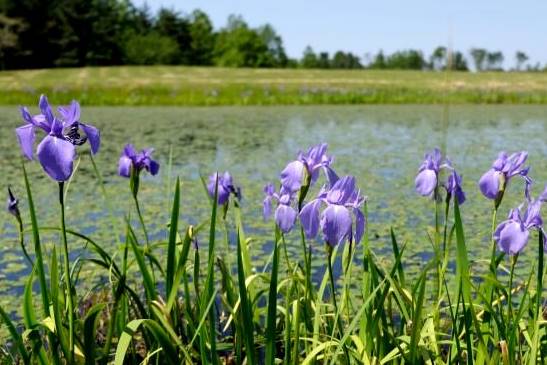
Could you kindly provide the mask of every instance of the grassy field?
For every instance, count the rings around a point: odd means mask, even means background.
[[[508,73],[492,72],[479,74],[455,72],[450,73],[410,71],[334,70],[236,69],[172,66],[154,66],[132,67],[111,67],[14,71],[0,72],[0,104],[34,104],[38,94],[45,93],[57,100],[76,98],[86,105],[254,105],[327,104],[438,103],[542,104],[547,104],[547,73]]]

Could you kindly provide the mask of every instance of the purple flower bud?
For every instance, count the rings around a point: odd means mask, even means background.
[[[10,187],[8,187],[8,188],[7,211],[18,219],[20,216],[20,212],[18,208],[18,201],[13,194]]]
[[[428,196],[432,194],[437,186],[438,182],[438,177],[441,166],[441,161],[442,157],[439,149],[435,148],[431,153],[426,153],[423,162],[418,171],[418,173],[415,179],[415,188],[418,193],[423,196]]]
[[[450,175],[449,174],[445,188],[446,186],[447,193],[452,197],[456,198],[459,206],[464,203],[466,199],[466,196],[462,189],[462,178],[454,169]]]

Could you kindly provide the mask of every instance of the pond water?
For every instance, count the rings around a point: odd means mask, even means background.
[[[67,227],[90,236],[111,253],[117,252],[116,243],[123,231],[119,222],[133,207],[127,180],[116,175],[118,157],[124,144],[131,141],[138,148],[152,146],[162,166],[158,177],[143,177],[140,193],[145,218],[154,239],[166,238],[170,203],[169,192],[177,175],[182,179],[182,212],[181,227],[208,219],[209,205],[199,178],[216,170],[229,170],[243,191],[242,207],[247,234],[255,239],[250,250],[259,269],[270,255],[273,223],[261,219],[262,188],[266,182],[276,182],[280,171],[299,151],[320,142],[329,143],[329,154],[335,156],[334,168],[340,176],[348,174],[355,175],[359,186],[368,198],[369,221],[368,226],[371,247],[381,260],[392,260],[389,228],[393,226],[399,241],[406,243],[405,264],[410,272],[417,272],[431,254],[428,234],[434,221],[434,205],[430,199],[418,196],[414,190],[414,177],[425,153],[437,145],[444,150],[463,177],[467,200],[462,209],[470,256],[478,272],[487,265],[480,261],[488,258],[492,202],[482,197],[477,187],[477,181],[500,151],[527,150],[534,180],[533,194],[537,196],[547,181],[547,109],[543,106],[457,106],[447,109],[441,106],[367,106],[179,108],[149,107],[83,108],[83,120],[101,128],[103,145],[96,161],[102,174],[108,197],[108,204],[104,200],[85,147],[81,156],[81,163],[70,188],[67,205]],[[13,313],[17,312],[25,277],[30,271],[20,251],[13,219],[3,209],[0,214],[0,304]],[[3,192],[9,183],[20,198],[25,224],[29,224],[20,164],[20,152],[13,130],[21,121],[16,107],[0,107],[0,186]],[[58,225],[57,185],[46,177],[37,162],[28,164],[40,226]],[[499,217],[504,218],[509,210],[523,200],[521,180],[515,179],[500,209]],[[299,234],[295,231],[287,236],[290,252],[300,257]],[[322,274],[324,249],[317,242],[314,266]],[[84,266],[82,277],[92,283],[99,275],[92,265]],[[531,248],[520,260],[520,266],[529,268],[537,251]],[[85,254],[82,242],[71,238],[70,245],[76,255]],[[56,234],[43,234],[46,250],[59,241]],[[113,231],[107,204],[112,205],[117,230]],[[226,245],[219,244],[220,255]]]

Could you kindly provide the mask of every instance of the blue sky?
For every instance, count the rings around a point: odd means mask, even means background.
[[[340,49],[353,52],[362,57],[366,52],[375,53],[380,49],[389,52],[400,49],[413,48],[422,49],[428,54],[438,45],[451,44],[453,48],[467,52],[473,45],[503,51],[505,55],[505,67],[513,67],[515,50],[524,50],[530,57],[532,62],[547,63],[547,0],[462,0],[456,1],[436,0],[379,0],[375,1],[333,0],[273,0],[268,1],[248,0],[210,0],[206,1],[188,0],[146,0],[149,7],[154,11],[162,6],[188,13],[197,7],[208,13],[217,29],[225,25],[228,14],[240,14],[253,27],[267,22],[273,25],[283,39],[287,53],[292,57],[300,57],[306,45],[311,45],[315,51],[326,51],[333,52]],[[145,0],[133,0],[136,5],[144,4]]]

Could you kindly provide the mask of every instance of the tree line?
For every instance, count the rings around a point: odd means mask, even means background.
[[[102,65],[150,65],[155,64],[178,65],[211,65],[233,67],[260,67],[346,69],[391,69],[438,70],[451,69],[465,71],[469,69],[468,60],[461,51],[450,51],[445,47],[439,47],[428,57],[418,50],[409,49],[386,54],[382,51],[361,57],[351,52],[338,51],[331,55],[327,52],[315,52],[310,46],[305,49],[300,59],[289,58],[285,51],[282,38],[270,24],[252,28],[241,16],[230,15],[224,26],[216,30],[209,16],[201,10],[195,10],[186,15],[171,9],[163,8],[153,15],[147,6],[137,7],[128,0],[0,0],[0,69],[71,67]],[[482,48],[472,48],[468,54],[476,71],[501,70],[505,55],[498,51],[492,52]],[[527,64],[528,56],[520,50],[515,56],[515,70],[539,70],[540,66]]]

